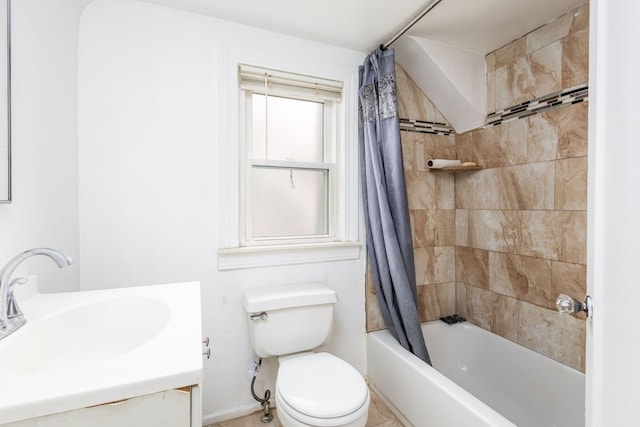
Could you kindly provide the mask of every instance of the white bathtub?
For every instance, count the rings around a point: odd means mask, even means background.
[[[440,321],[423,323],[422,328],[434,369],[401,347],[386,330],[368,333],[368,375],[371,386],[405,424],[420,427],[466,427],[495,426],[542,427],[583,427],[585,422],[584,409],[584,374],[578,371],[466,322],[450,325]]]

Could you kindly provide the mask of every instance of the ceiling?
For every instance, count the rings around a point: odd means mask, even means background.
[[[236,0],[232,1],[214,0],[142,0],[148,2],[202,14],[263,29],[360,51],[368,52],[385,42],[428,5],[432,0],[306,0]],[[496,49],[588,1],[584,0],[443,0],[406,34],[441,42],[484,54]]]

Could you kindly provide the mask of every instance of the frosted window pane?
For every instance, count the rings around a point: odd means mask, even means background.
[[[252,137],[253,155],[254,159],[275,160],[290,160],[310,162],[323,162],[323,103],[270,96],[266,97],[259,94],[252,94],[253,133]],[[268,128],[268,138],[264,137]]]
[[[327,215],[328,210],[327,195],[328,171],[324,170],[292,169],[285,169],[254,166],[252,170],[252,191],[251,195],[253,238],[261,238],[295,236],[311,236],[328,234]]]

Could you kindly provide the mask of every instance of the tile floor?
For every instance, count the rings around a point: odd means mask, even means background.
[[[402,427],[403,425],[394,415],[373,391],[371,391],[371,402],[366,427]],[[261,412],[252,414],[245,417],[213,424],[206,427],[282,427],[274,410],[274,421],[266,425],[260,421]]]

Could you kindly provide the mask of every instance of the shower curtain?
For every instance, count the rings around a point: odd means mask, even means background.
[[[431,364],[422,333],[417,308],[417,293],[412,239],[405,182],[398,113],[394,49],[384,50],[379,48],[366,58],[360,69],[359,102],[360,125],[359,130],[360,160],[363,202],[367,237],[367,250],[378,299],[384,320],[391,334],[399,341],[401,345],[426,362]]]

